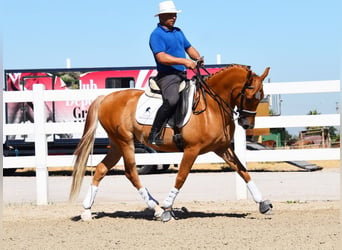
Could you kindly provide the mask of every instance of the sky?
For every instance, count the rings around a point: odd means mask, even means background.
[[[340,80],[341,38],[341,5],[339,0],[318,1],[314,0],[248,0],[242,1],[220,0],[203,1],[197,0],[175,0],[176,8],[182,10],[175,25],[181,28],[192,45],[204,56],[206,64],[216,64],[216,54],[221,54],[221,63],[236,63],[250,65],[256,74],[261,74],[266,67],[270,66],[271,70],[267,80],[271,82],[281,82],[335,80]],[[2,33],[3,69],[11,69],[62,68],[66,66],[66,59],[70,57],[72,67],[154,66],[154,60],[148,45],[149,36],[159,20],[154,16],[158,11],[158,0],[127,0],[123,1],[103,0],[51,0],[47,1],[39,0],[23,1],[19,0],[3,1],[1,9],[0,22]],[[340,93],[330,94],[301,95],[282,95],[282,115],[297,115],[306,114],[312,109],[324,114],[336,113],[336,103],[340,103]]]

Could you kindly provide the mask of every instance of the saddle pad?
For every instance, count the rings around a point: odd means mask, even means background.
[[[136,114],[136,119],[138,123],[145,125],[152,125],[157,112],[159,108],[162,104],[162,99],[158,98],[154,98],[147,96],[144,92],[140,97],[137,105]],[[194,97],[195,86],[194,82],[190,81],[190,86],[189,97],[188,103],[189,103],[187,112],[182,125],[183,126],[187,123],[190,118],[192,111],[193,95]],[[166,126],[170,127],[169,125]]]
[[[145,94],[150,97],[162,99],[162,98],[159,87],[158,86],[154,78],[155,77],[151,77],[148,82],[148,84],[145,89]],[[180,84],[179,88],[179,92],[183,91],[184,90],[186,86],[186,82],[184,81],[183,80]]]

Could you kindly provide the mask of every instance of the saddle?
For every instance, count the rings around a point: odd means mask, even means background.
[[[180,130],[189,120],[192,112],[192,108],[193,98],[195,90],[195,82],[190,80],[186,80],[181,83],[179,88],[180,98],[175,112],[169,119],[166,126],[173,128],[175,134],[173,139],[179,148],[183,148],[181,135]],[[136,119],[138,123],[148,125],[152,125],[157,111],[162,104],[162,97],[161,92],[154,78],[150,78],[147,86],[146,86],[144,94],[141,95],[138,102],[136,112]],[[175,141],[181,141],[180,143]]]
[[[145,90],[145,94],[150,97],[155,98],[163,99],[162,98],[161,91],[154,77],[150,77],[149,81],[148,82],[148,86]],[[185,81],[185,80],[180,83],[179,92],[181,92],[186,88],[189,83],[189,81]]]
[[[140,98],[138,102],[136,114],[136,118],[138,123],[148,125],[152,125],[157,111],[162,104],[162,97],[161,92],[156,82],[153,78],[150,78],[147,86],[144,93]],[[180,97],[175,113],[168,119],[167,126],[174,128],[180,128],[184,126],[190,117],[191,113],[191,105],[188,103],[192,103],[195,86],[190,80],[186,80],[181,83],[179,89]]]

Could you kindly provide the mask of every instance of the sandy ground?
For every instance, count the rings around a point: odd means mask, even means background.
[[[281,171],[306,171],[306,170],[285,162],[248,162],[247,165],[247,169],[250,171],[270,171],[274,172]],[[308,163],[315,164],[319,167],[323,169],[338,168],[340,167],[340,160],[322,160],[320,161],[308,161]],[[226,165],[220,164],[196,164],[193,168],[194,170],[205,169],[222,169],[224,170],[230,168]]]
[[[176,214],[179,219],[164,223],[153,219],[153,213],[149,210],[145,210],[142,204],[126,203],[104,203],[94,205],[93,210],[94,219],[90,222],[81,221],[79,215],[81,211],[79,205],[69,204],[54,204],[46,206],[24,205],[6,205],[3,209],[3,244],[2,249],[161,249],[339,249],[340,228],[339,217],[339,201],[285,202],[277,202],[273,204],[275,209],[272,215],[261,215],[254,204],[249,201],[203,202],[177,203]]]
[[[95,202],[92,210],[94,218],[91,222],[83,222],[80,218],[81,209],[79,203],[73,204],[62,202],[51,202],[46,206],[38,206],[33,203],[8,203],[3,206],[3,220],[2,249],[130,249],[246,249],[341,249],[340,201],[335,200],[303,201],[292,200],[272,202],[274,206],[273,215],[260,215],[257,207],[251,200],[231,201],[179,201],[175,205],[177,219],[166,223],[154,220],[152,211],[146,210],[143,203],[129,202],[119,202],[114,198],[112,202]],[[303,171],[285,163],[262,163],[256,164],[250,163],[248,169],[256,171]],[[204,171],[208,168],[212,170],[223,171],[225,167],[217,164],[209,165],[196,165],[195,171]],[[339,168],[339,161],[316,162],[324,168]]]
[[[250,171],[270,171],[274,172],[293,171],[306,171],[306,170],[285,162],[247,162],[247,169]],[[226,164],[215,163],[211,164],[195,164],[192,168],[191,172],[206,171],[234,171]],[[315,164],[322,169],[339,168],[341,163],[340,160],[324,160],[320,161],[309,161],[309,163]],[[71,175],[73,167],[69,166],[64,167],[54,167],[49,168],[49,173],[54,173],[66,175]],[[15,174],[16,176],[29,175],[35,175],[35,168],[26,168],[24,169],[18,169]],[[179,167],[171,165],[169,169],[163,172],[177,172]],[[118,171],[122,172],[125,168],[122,166],[116,166],[110,171]],[[94,168],[88,167],[87,171],[94,171]]]

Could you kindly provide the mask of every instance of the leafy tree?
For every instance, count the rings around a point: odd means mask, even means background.
[[[308,131],[315,130],[319,130],[324,128],[321,126],[312,126],[310,127],[306,127],[306,130],[310,130]],[[306,114],[308,115],[319,115],[322,113],[318,112],[315,108],[315,110],[308,111],[310,112]]]
[[[333,142],[340,139],[340,136],[336,127],[331,126],[327,127],[319,126],[314,126],[312,127],[307,127],[306,129],[310,131],[311,130],[320,130],[324,129],[327,130],[330,136],[331,141]],[[314,110],[309,111],[308,115],[319,115],[322,113],[318,112],[316,109]]]
[[[314,110],[309,111],[308,115],[319,115],[322,113],[318,112],[316,109]]]
[[[332,126],[328,128],[328,131],[332,142],[334,142],[340,139],[340,133],[339,135],[338,131],[336,127],[332,127]]]

